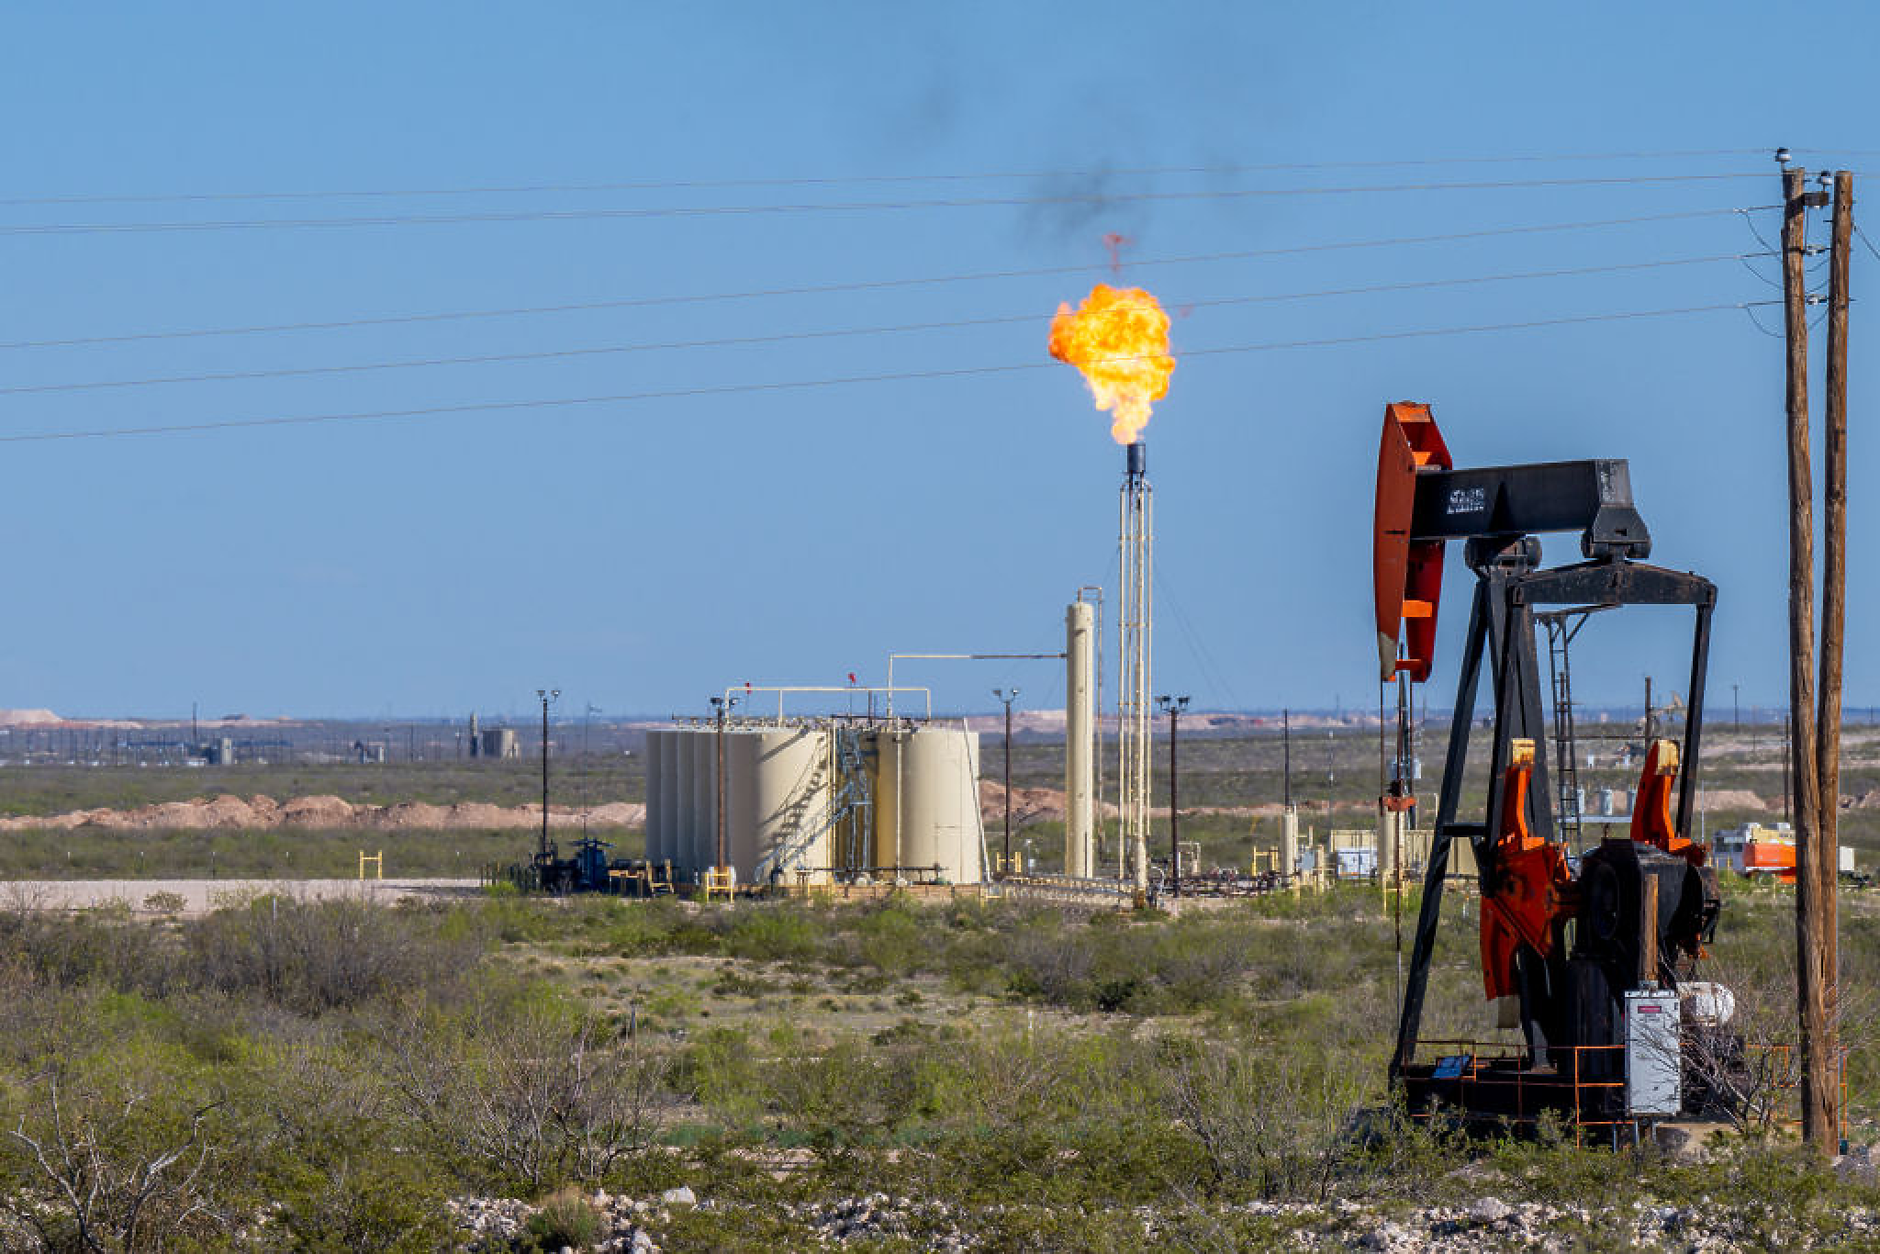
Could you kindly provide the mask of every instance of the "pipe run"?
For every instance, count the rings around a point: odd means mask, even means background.
[[[784,718],[784,699],[786,694],[829,693],[887,693],[890,715],[892,715],[892,694],[898,691],[924,694],[926,708],[925,719],[932,721],[932,697],[930,688],[917,686],[892,687],[891,682],[889,686],[847,685],[802,685],[780,686],[743,684],[726,687],[723,697],[728,704],[732,697],[752,695],[758,693],[775,693],[777,697],[777,718]]]

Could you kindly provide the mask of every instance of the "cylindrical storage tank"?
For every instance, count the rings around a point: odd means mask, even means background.
[[[752,882],[757,853],[755,834],[757,826],[757,778],[759,770],[759,752],[764,734],[752,731],[729,732],[724,736],[726,857],[737,870],[737,883],[744,884]]]
[[[1093,667],[1094,606],[1080,600],[1069,605],[1066,616],[1067,641],[1065,786],[1066,800],[1065,833],[1065,874],[1084,878],[1093,874],[1094,750],[1094,727],[1092,693]]]
[[[885,870],[900,864],[900,783],[904,768],[903,749],[911,731],[880,729],[870,734],[874,750],[871,760],[870,782],[873,804],[873,847],[867,858],[871,874],[878,874],[873,868],[880,868],[877,878],[893,879],[892,871]]]
[[[714,729],[702,729],[691,734],[692,827],[690,834],[690,864],[693,869],[700,870],[717,866],[717,817],[716,760],[718,732]]]
[[[692,794],[688,789],[686,768],[690,763],[684,754],[686,732],[671,728],[660,732],[660,861],[671,861],[675,875],[685,857],[678,842],[685,811]]]
[[[644,774],[644,852],[648,862],[657,863],[661,858],[661,826],[665,799],[664,784],[661,768],[664,746],[663,731],[651,730],[646,733],[641,757]]]
[[[669,733],[664,754],[663,769],[666,781],[667,811],[665,846],[667,856],[672,860],[676,877],[689,878],[693,869],[691,833],[695,824],[691,757],[694,732],[676,729]]]
[[[831,858],[829,826],[832,800],[831,733],[826,730],[801,728],[766,732],[755,738],[751,876],[752,882],[795,884],[800,871],[809,871],[811,882],[827,882]]]
[[[901,864],[905,878],[935,878],[948,883],[978,883],[982,877],[982,855],[977,792],[978,770],[978,734],[972,731],[925,727],[903,737],[900,747],[901,768],[898,795],[901,824]]]

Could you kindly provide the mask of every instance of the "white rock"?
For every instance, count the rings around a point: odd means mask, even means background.
[[[1491,1196],[1477,1199],[1468,1206],[1468,1217],[1477,1224],[1493,1224],[1507,1218],[1512,1212],[1512,1208],[1497,1198]]]
[[[693,1191],[687,1186],[682,1185],[662,1192],[661,1201],[667,1205],[673,1205],[692,1206],[696,1205],[696,1197]]]

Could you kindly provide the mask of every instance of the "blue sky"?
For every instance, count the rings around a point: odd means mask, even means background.
[[[1862,6],[1813,6],[1784,71],[1758,6],[1252,6],[386,5],[9,6],[0,20],[0,342],[35,341],[707,295],[1083,266],[1077,272],[531,315],[0,350],[0,435],[479,405],[1029,364],[1037,369],[821,387],[7,446],[0,450],[12,608],[0,637],[0,704],[82,713],[421,714],[519,710],[544,682],[613,713],[694,710],[725,684],[878,681],[890,650],[1050,650],[1077,585],[1114,582],[1116,449],[1073,372],[1044,358],[1049,314],[1106,275],[1102,234],[1123,232],[1137,261],[1760,206],[1775,199],[1777,143],[1809,164],[1880,170],[1868,73],[1876,19]],[[1461,462],[1626,456],[1661,562],[1710,574],[1721,586],[1712,701],[1783,699],[1786,549],[1780,343],[1732,311],[1186,357],[1147,434],[1159,503],[1157,685],[1216,707],[1367,706],[1376,701],[1368,574],[1371,476],[1384,401],[1430,400]],[[1693,261],[1760,250],[1742,215],[1713,213],[1625,226],[1125,269],[1174,309],[1177,352],[1768,300],[1773,260]],[[1632,700],[1646,670],[1682,690],[1673,624],[1646,616],[1587,642],[1580,686],[1587,700]],[[56,391],[21,388],[603,348],[991,319],[977,326],[485,363]],[[1029,705],[1062,701],[1053,667],[901,671],[952,707],[989,708],[992,685],[1018,682]],[[1854,310],[1853,544],[1865,548],[1877,446],[1861,432],[1871,330]],[[1849,702],[1880,699],[1873,653],[1858,646],[1880,590],[1858,548],[1850,579]],[[1245,298],[1667,260],[1691,265],[1293,301]],[[1224,192],[1698,175],[1752,178],[1299,195]],[[53,232],[17,228],[399,217],[397,225]],[[535,192],[47,203],[49,199],[518,188]],[[1467,586],[1452,581],[1431,706],[1447,703]],[[1642,152],[1709,154],[1577,161],[1467,160]],[[859,209],[827,206],[935,200],[1029,202]],[[1212,193],[1092,204],[1065,196]],[[523,211],[531,220],[411,222]],[[620,210],[764,208],[630,217]],[[1877,270],[1858,252],[1855,291]]]

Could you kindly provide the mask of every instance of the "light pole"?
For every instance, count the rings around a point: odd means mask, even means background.
[[[1732,683],[1733,707],[1733,730],[1740,733],[1741,727],[1740,722],[1739,683]]]
[[[545,861],[549,853],[549,710],[551,703],[560,697],[560,689],[540,689],[535,691],[541,703],[541,757],[542,821],[538,860]]]
[[[716,789],[717,793],[716,816],[716,868],[723,869],[727,864],[725,817],[725,736],[726,719],[730,709],[738,703],[739,698],[735,696],[721,697],[709,698],[714,710],[716,729]]]
[[[1170,727],[1169,750],[1169,783],[1171,847],[1171,896],[1180,897],[1180,848],[1178,832],[1178,763],[1177,752],[1179,716],[1191,701],[1188,695],[1177,696],[1161,695],[1156,698],[1159,708],[1168,714]]]
[[[1000,879],[1011,873],[1012,867],[1012,799],[1011,786],[1012,706],[1020,691],[1016,686],[1008,691],[999,687],[993,690],[993,695],[1004,703],[1003,777],[1004,813],[1003,861]]]

